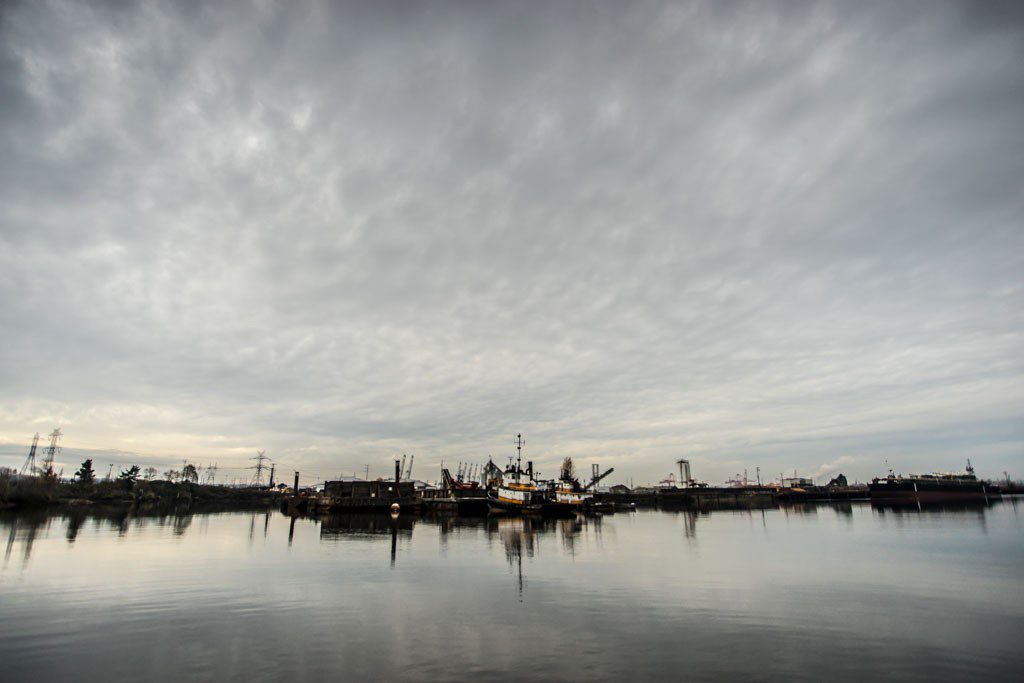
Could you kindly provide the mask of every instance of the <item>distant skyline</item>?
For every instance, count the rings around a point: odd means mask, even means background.
[[[610,481],[656,482],[689,458],[699,479],[718,482],[744,470],[866,480],[885,471],[961,470],[969,456],[982,476],[1024,476],[1024,11],[1018,2],[709,3],[148,3],[10,2],[0,5],[0,464],[19,468],[34,433],[63,429],[66,475],[91,454],[101,475],[109,462],[157,466],[218,462],[225,479],[263,448],[284,469],[317,478],[357,472],[388,474],[392,458],[415,453],[417,478],[435,480],[440,462],[506,462],[521,431],[528,456],[552,476],[562,456],[617,469]]]

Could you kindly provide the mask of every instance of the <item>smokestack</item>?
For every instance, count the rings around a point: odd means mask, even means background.
[[[533,465],[532,461],[528,461],[527,471],[530,478],[531,480],[533,477]]]
[[[395,479],[396,487],[400,480],[400,461],[396,459],[395,461]]]
[[[294,482],[293,491],[296,496],[299,492],[299,473],[297,470],[294,474]]]

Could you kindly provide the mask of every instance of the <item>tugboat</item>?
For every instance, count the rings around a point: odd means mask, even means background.
[[[974,468],[968,459],[965,473],[935,473],[923,475],[896,476],[891,469],[885,478],[874,478],[869,485],[869,495],[872,503],[909,504],[983,501],[1000,497],[1000,491],[977,479]]]
[[[592,478],[588,484],[582,486],[576,474],[574,465],[571,458],[567,457],[562,464],[559,481],[554,483],[555,500],[570,506],[574,510],[590,514],[595,513],[611,514],[617,510],[613,503],[605,501],[599,501],[594,490],[597,484],[613,472],[615,468],[610,468],[603,472],[599,472],[599,465],[593,465]]]
[[[516,438],[517,453],[516,464],[508,467],[498,485],[488,492],[488,505],[490,513],[499,514],[528,514],[550,516],[570,516],[574,514],[574,508],[568,504],[557,501],[550,495],[550,491],[540,491],[535,483],[532,461],[528,462],[526,471],[521,467],[521,451],[523,443],[520,433]]]
[[[562,463],[559,480],[554,484],[554,497],[556,502],[565,504],[581,510],[591,497],[581,486],[575,475],[575,469],[571,457],[566,457]]]

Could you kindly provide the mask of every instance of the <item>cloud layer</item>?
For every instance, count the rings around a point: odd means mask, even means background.
[[[695,460],[698,476],[719,480],[745,467],[816,472],[834,462],[861,478],[882,472],[885,459],[906,470],[957,467],[968,454],[990,475],[1024,465],[1024,142],[1024,20],[1011,6],[939,3],[868,4],[452,3],[148,3],[131,6],[71,3],[7,3],[0,12],[0,398],[0,435],[11,465],[20,459],[31,433],[63,425],[69,447],[119,449],[168,463],[182,456],[240,466],[260,447],[284,465],[325,477],[370,466],[382,474],[394,454],[415,453],[428,479],[439,462],[507,457],[516,431],[545,470],[566,454],[615,468],[638,481],[663,477],[680,456]]]

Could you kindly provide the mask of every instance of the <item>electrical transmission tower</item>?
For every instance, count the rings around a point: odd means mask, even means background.
[[[215,481],[215,477],[218,467],[216,463],[206,467],[203,477],[203,485],[213,485]]]
[[[50,442],[45,453],[40,470],[44,476],[53,476],[53,464],[55,456],[60,452],[60,447],[56,444],[62,436],[60,428],[55,428],[53,432],[49,434]]]
[[[38,431],[34,436],[30,450],[26,461],[21,470],[20,474],[23,475],[29,474],[30,475],[34,474],[36,470],[36,455],[37,447],[40,436]]]
[[[252,483],[255,487],[263,487],[264,483],[263,472],[269,468],[265,463],[270,461],[270,457],[265,456],[265,450],[259,450],[257,455],[249,459],[257,460],[257,464],[248,468],[256,470]]]

